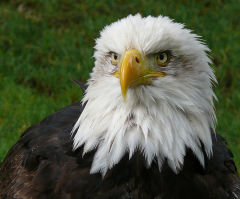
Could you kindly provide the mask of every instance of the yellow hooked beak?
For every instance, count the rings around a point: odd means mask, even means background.
[[[163,72],[155,71],[151,68],[147,62],[138,50],[134,49],[132,49],[125,52],[122,57],[120,65],[120,71],[115,73],[115,76],[120,78],[120,80],[122,95],[124,99],[125,102],[126,98],[126,95],[129,87],[132,87],[138,85],[150,85],[151,83],[151,78],[164,77],[165,75]]]

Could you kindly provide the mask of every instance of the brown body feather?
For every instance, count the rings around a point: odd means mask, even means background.
[[[134,156],[129,160],[127,155],[113,168],[102,178],[101,174],[90,174],[90,169],[94,154],[94,150],[83,157],[81,148],[74,152],[72,150],[72,142],[70,134],[72,127],[81,113],[83,108],[80,104],[75,104],[62,109],[48,117],[38,124],[31,127],[22,135],[20,139],[10,150],[0,166],[0,199],[46,199],[51,198],[66,199],[95,198],[150,199],[178,199],[182,198],[187,199],[227,199],[240,198],[240,183],[231,152],[227,148],[223,139],[219,136],[213,135],[213,155],[211,159],[205,157],[206,167],[202,168],[198,161],[190,151],[187,152],[182,170],[179,174],[173,173],[166,162],[160,172],[156,163],[154,161],[150,168],[146,168],[145,161],[140,152],[136,152]]]

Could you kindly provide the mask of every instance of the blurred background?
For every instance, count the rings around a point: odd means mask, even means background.
[[[75,79],[86,82],[94,63],[93,54],[93,49],[95,42],[95,38],[99,36],[99,31],[106,25],[130,14],[140,13],[144,16],[151,15],[155,16],[166,15],[184,24],[202,37],[211,50],[210,56],[212,57],[214,68],[219,84],[214,88],[219,101],[215,103],[218,120],[217,131],[226,139],[230,148],[234,154],[238,169],[240,169],[240,42],[240,0],[203,0],[193,1],[181,0],[177,1],[169,0],[138,0],[124,1],[100,0],[91,1],[69,0],[0,0],[0,7],[0,163],[9,149],[17,140],[24,130],[33,124],[40,122],[43,118],[60,108],[80,100],[82,96],[81,89],[70,80]]]

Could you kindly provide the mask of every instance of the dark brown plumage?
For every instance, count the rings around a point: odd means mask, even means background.
[[[25,131],[18,142],[13,146],[0,166],[0,199],[7,199],[17,198],[26,199],[55,199],[53,198],[62,199],[107,198],[138,199],[178,199],[182,198],[187,199],[227,199],[240,198],[240,183],[234,162],[232,154],[227,148],[223,139],[218,135],[213,137],[213,155],[211,159],[205,158],[206,164],[206,168],[202,168],[198,161],[190,151],[187,152],[182,170],[178,175],[174,174],[166,163],[160,173],[157,164],[153,163],[151,167],[147,168],[143,159],[140,153],[136,153],[130,161],[127,155],[102,178],[101,174],[96,174],[90,175],[90,169],[94,153],[94,151],[82,157],[82,149],[72,152],[72,140],[69,133],[83,109],[80,103],[77,103],[62,109],[46,118],[41,122],[31,127]]]

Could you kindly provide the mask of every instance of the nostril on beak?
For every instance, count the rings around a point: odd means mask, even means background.
[[[138,57],[135,57],[136,62],[139,63],[140,62]]]

